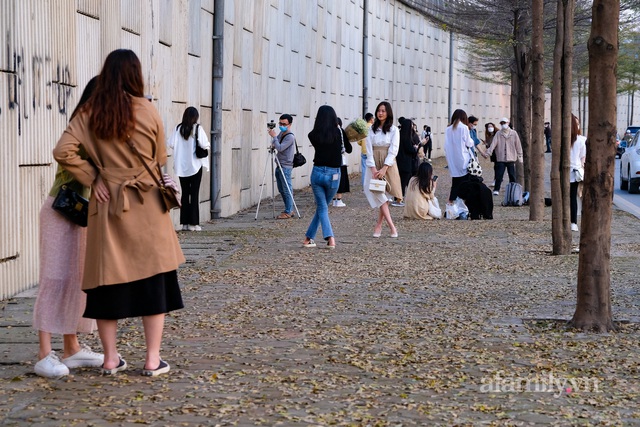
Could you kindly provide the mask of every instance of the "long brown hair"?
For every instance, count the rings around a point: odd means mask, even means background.
[[[577,140],[577,136],[582,134],[581,133],[578,118],[574,115],[572,113],[571,134],[571,146],[573,147],[574,142]]]
[[[453,129],[454,127],[455,129],[460,122],[468,126],[468,120],[467,115],[465,111],[461,109],[456,109],[452,115],[450,124],[453,125]]]
[[[393,116],[393,111],[389,102],[385,101],[381,101],[377,106],[375,112],[375,119],[373,124],[372,129],[375,133],[382,125],[382,130],[385,134],[389,132],[394,121]],[[384,123],[380,122],[377,116],[377,113],[380,107],[380,106],[384,106],[387,114],[387,117]]]
[[[111,52],[107,57],[98,78],[96,88],[86,107],[90,112],[89,127],[99,139],[111,139],[126,140],[134,125],[135,119],[132,104],[131,96],[138,97],[144,97],[144,84],[140,60],[133,51],[126,49],[119,49]]]

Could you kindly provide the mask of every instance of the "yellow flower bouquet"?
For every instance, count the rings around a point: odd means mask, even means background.
[[[362,139],[366,137],[368,133],[368,129],[369,129],[365,120],[360,117],[352,122],[344,129],[347,136],[350,142],[355,142]]]

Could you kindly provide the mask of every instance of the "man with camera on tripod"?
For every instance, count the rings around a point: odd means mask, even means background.
[[[276,157],[280,165],[276,166],[275,174],[278,190],[283,199],[285,207],[284,211],[275,218],[280,219],[287,219],[293,217],[293,203],[291,174],[293,169],[293,159],[295,152],[295,136],[290,130],[293,118],[290,114],[282,114],[279,119],[279,135],[273,128],[269,129],[269,134],[272,138],[271,149],[277,150]]]

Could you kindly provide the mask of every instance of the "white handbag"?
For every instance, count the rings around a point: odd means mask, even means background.
[[[369,190],[372,192],[380,193],[385,191],[387,183],[386,180],[375,179],[371,179],[369,185]]]

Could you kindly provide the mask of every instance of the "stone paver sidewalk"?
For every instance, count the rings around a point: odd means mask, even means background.
[[[264,201],[257,221],[254,209],[204,225],[201,233],[179,233],[188,263],[179,271],[186,308],[168,316],[162,356],[173,365],[169,375],[152,379],[141,376],[145,346],[138,319],[121,322],[120,351],[131,367],[114,377],[101,377],[93,370],[76,371],[63,380],[46,380],[32,374],[38,338],[30,326],[33,295],[0,302],[0,419],[3,425],[279,425],[337,425],[370,426],[429,425],[640,425],[638,273],[640,257],[640,221],[628,214],[615,210],[612,228],[612,302],[621,331],[600,335],[564,330],[557,321],[570,319],[574,311],[578,254],[551,257],[551,211],[548,207],[545,222],[528,222],[528,208],[495,207],[494,221],[412,221],[402,219],[401,208],[391,208],[401,237],[390,239],[387,228],[380,239],[371,238],[376,213],[367,206],[356,176],[344,198],[347,208],[330,208],[338,249],[300,247],[314,207],[309,188],[295,193],[303,219],[272,220],[270,201]],[[434,161],[440,202],[445,202],[450,181],[442,158]],[[97,335],[83,340],[99,350]],[[489,163],[483,162],[488,180],[492,179]]]

